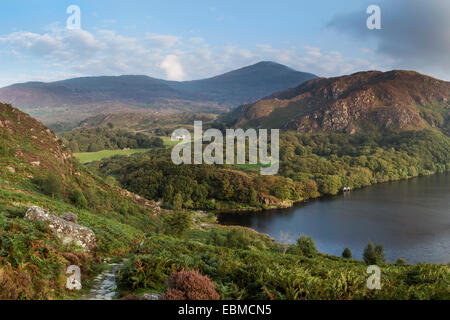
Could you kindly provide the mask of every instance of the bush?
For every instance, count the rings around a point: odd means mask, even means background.
[[[342,257],[348,259],[352,258],[352,253],[350,249],[349,248],[345,248],[342,254]]]
[[[227,247],[232,248],[242,249],[246,249],[250,246],[251,242],[251,240],[249,236],[244,230],[240,229],[232,229],[227,235]]]
[[[385,262],[384,250],[382,245],[375,244],[375,247],[373,243],[369,241],[369,242],[365,249],[364,248],[363,257],[365,262],[369,265],[376,265],[381,264]]]
[[[407,263],[406,259],[402,258],[398,258],[395,263],[396,265],[400,265],[402,266],[407,264]]]
[[[45,177],[39,176],[34,179],[34,183],[38,186],[43,193],[53,198],[58,194],[60,193],[62,189],[62,185],[60,183],[60,178],[56,175],[52,173],[50,173]]]
[[[186,232],[188,230],[193,226],[193,220],[192,216],[189,212],[181,211],[176,211],[167,215],[165,221],[165,233],[171,235],[177,236],[179,237],[183,236]]]
[[[75,206],[81,209],[85,209],[88,207],[88,203],[84,195],[80,189],[76,188],[72,191],[71,198],[71,199]]]
[[[183,206],[183,197],[181,193],[177,193],[174,197],[173,202],[173,208],[176,210],[181,210]]]
[[[175,273],[169,281],[167,290],[163,297],[164,300],[220,300],[220,296],[217,292],[214,284],[209,277],[201,275],[198,271],[181,271],[176,273]]]
[[[9,157],[10,155],[9,149],[5,142],[3,141],[1,142],[0,143],[0,157]]]
[[[311,237],[306,236],[302,235],[297,241],[297,247],[299,251],[300,254],[307,257],[313,257],[317,255],[318,251]]]

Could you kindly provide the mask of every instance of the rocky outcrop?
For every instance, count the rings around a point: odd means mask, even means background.
[[[94,250],[97,248],[95,234],[91,229],[80,225],[49,213],[45,210],[36,206],[28,208],[24,218],[36,221],[41,221],[47,224],[50,229],[62,239],[63,243],[69,243],[73,242],[89,252]],[[75,215],[73,214],[69,215],[67,213],[65,217],[70,217],[73,221]]]
[[[284,208],[288,208],[292,207],[294,202],[291,200],[281,200],[273,196],[265,194],[260,194],[259,196],[259,200],[261,204],[262,204],[268,209]]]
[[[127,190],[123,189],[118,189],[121,195],[132,199],[137,203],[145,207],[151,211],[154,215],[158,215],[161,213],[161,209],[158,204],[154,201],[143,198],[142,197]]]
[[[429,126],[447,130],[450,119],[450,83],[436,79],[414,72],[393,70],[389,72],[370,71],[357,73],[347,76],[332,78],[322,78],[309,81],[295,88],[280,92],[252,104],[244,105],[232,112],[230,119],[235,118],[235,126],[271,128],[280,128],[286,130],[296,130],[302,132],[324,131],[329,132],[345,132],[351,134],[370,131],[398,131],[423,130]]]

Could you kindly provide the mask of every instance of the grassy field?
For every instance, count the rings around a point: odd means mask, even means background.
[[[169,137],[159,137],[164,141],[164,145],[167,147],[171,147],[179,143],[178,141],[171,141],[171,138]]]
[[[130,150],[104,150],[96,152],[74,153],[74,156],[79,159],[81,163],[85,164],[91,162],[109,158],[116,155],[126,155],[128,156],[137,153],[143,153],[148,151],[151,149],[132,149]],[[164,142],[165,147],[172,147],[180,142],[175,141],[171,141],[170,137],[160,137]]]
[[[132,149],[130,150],[105,150],[97,152],[75,153],[74,156],[79,159],[81,163],[85,164],[94,161],[96,161],[107,158],[117,155],[131,155],[135,153],[141,153],[149,151],[151,149]]]

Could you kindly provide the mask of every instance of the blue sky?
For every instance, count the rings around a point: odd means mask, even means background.
[[[422,0],[397,0],[394,5],[387,0],[318,0],[314,1],[298,0],[239,0],[146,1],[138,0],[119,1],[91,0],[9,0],[0,2],[0,86],[26,81],[50,81],[79,76],[134,74],[144,74],[154,77],[176,80],[187,80],[204,78],[264,60],[272,60],[302,71],[310,72],[323,76],[336,76],[369,69],[385,70],[398,68],[415,70],[445,79],[450,81],[449,58],[450,0],[428,0],[426,6]],[[372,4],[378,4],[382,10],[382,30],[367,30],[365,23],[367,17],[366,8]],[[81,30],[67,30],[66,21],[69,16],[65,11],[70,4],[81,8]],[[423,25],[416,38],[407,32],[418,24]]]

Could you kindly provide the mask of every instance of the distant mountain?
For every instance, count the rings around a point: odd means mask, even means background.
[[[170,85],[174,88],[192,93],[200,93],[209,100],[232,107],[247,103],[253,102],[275,92],[298,86],[299,84],[318,77],[312,74],[296,71],[283,65],[272,62],[265,61],[220,75],[212,78],[201,80],[182,82],[172,82]]]
[[[438,128],[449,135],[450,117],[450,82],[441,81],[412,71],[392,71],[388,72],[370,71],[357,73],[347,76],[332,78],[320,78],[309,81],[291,89],[271,95],[255,103],[241,106],[224,117],[225,121],[230,125],[248,127],[257,127],[291,129],[304,132],[321,131],[330,131],[354,133],[359,131],[382,130],[419,130],[432,127]]]
[[[186,112],[207,112],[218,113],[226,111],[230,107],[235,107],[241,104],[255,101],[274,92],[291,88],[316,76],[296,71],[282,65],[271,62],[262,62],[257,64],[221,75],[213,78],[203,80],[182,82],[167,81],[146,76],[129,75],[114,77],[105,76],[99,77],[88,77],[71,79],[49,83],[35,82],[16,84],[0,89],[0,101],[16,105],[33,116],[47,123],[80,121],[86,118],[103,113],[132,112],[141,109],[150,109],[168,114],[181,111]]]

